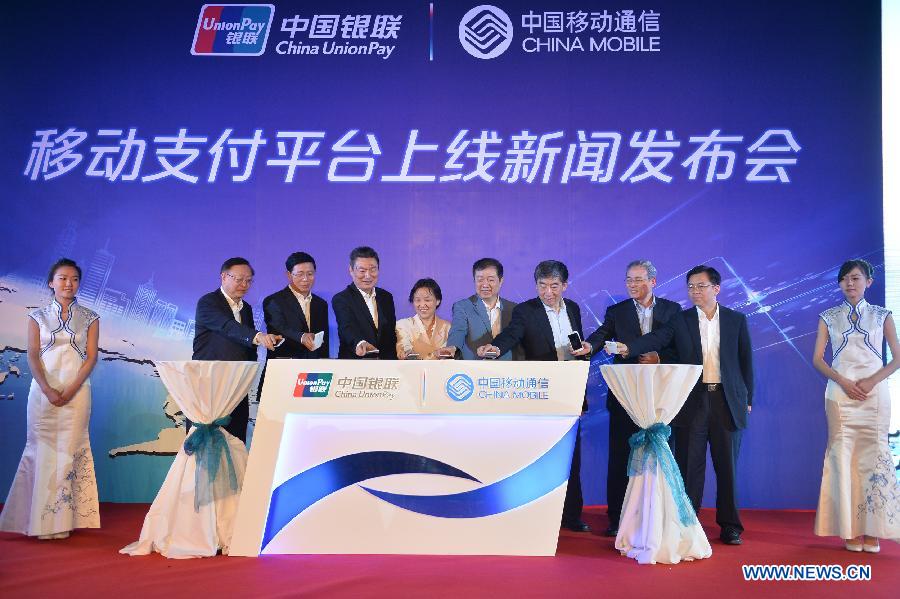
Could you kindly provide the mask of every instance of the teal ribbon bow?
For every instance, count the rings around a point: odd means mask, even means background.
[[[216,497],[222,497],[238,492],[238,481],[230,450],[224,435],[220,427],[226,426],[231,420],[230,416],[226,415],[208,424],[191,423],[196,430],[188,436],[183,445],[186,455],[195,455],[196,462],[195,479],[195,494],[194,503],[195,511],[199,511],[200,506],[213,502]],[[227,467],[227,473],[220,473],[220,467],[223,461]]]
[[[673,494],[678,511],[680,523],[684,526],[688,526],[697,522],[696,515],[686,493],[683,480],[667,441],[671,434],[671,427],[660,422],[652,425],[633,434],[629,439],[630,449],[628,475],[635,476],[643,472],[654,470],[658,463]]]

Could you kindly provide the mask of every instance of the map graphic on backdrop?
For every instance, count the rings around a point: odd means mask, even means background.
[[[43,38],[41,52],[72,56],[67,64],[39,60],[27,39],[13,39],[1,73],[21,86],[5,100],[0,178],[6,197],[0,229],[6,251],[0,254],[0,485],[11,479],[24,442],[25,405],[31,377],[24,354],[26,311],[46,302],[45,268],[62,254],[76,259],[85,270],[78,299],[101,314],[101,356],[94,374],[91,434],[102,501],[150,501],[184,433],[183,420],[158,379],[152,362],[190,358],[195,300],[218,285],[218,267],[228,256],[245,255],[257,270],[248,299],[262,328],[262,298],[286,285],[282,263],[290,251],[308,250],[318,262],[315,292],[327,299],[348,284],[347,255],[355,245],[372,245],[382,256],[381,286],[395,293],[400,318],[413,312],[404,299],[413,280],[430,275],[444,288],[443,318],[454,300],[472,294],[471,263],[493,255],[506,265],[503,295],[517,302],[535,296],[531,271],[540,259],[559,258],[571,269],[568,297],[581,305],[587,334],[600,322],[607,306],[624,298],[624,265],[635,258],[651,258],[660,270],[658,294],[686,305],[683,275],[694,264],[711,263],[725,278],[719,301],[749,315],[758,382],[753,414],[742,446],[739,495],[746,507],[810,508],[817,497],[825,441],[824,382],[809,363],[818,313],[841,300],[835,269],[850,256],[883,263],[881,176],[879,97],[879,63],[879,3],[815,3],[815,28],[807,5],[763,2],[723,8],[719,2],[543,3],[340,2],[210,5],[170,1],[147,6],[59,6],[38,16],[29,5],[12,8],[19,23],[40,19],[47,31],[84,31],[77,53],[60,37]],[[587,503],[604,503],[607,427],[605,389],[595,364],[589,375],[589,411],[583,422],[583,478]],[[134,31],[112,53],[99,34],[132,20],[158,23],[152,31]],[[882,303],[883,283],[877,279],[867,298]],[[800,430],[808,441],[797,448],[792,431]]]

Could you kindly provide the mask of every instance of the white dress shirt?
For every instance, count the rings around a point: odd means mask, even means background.
[[[703,362],[702,383],[721,383],[720,362],[720,328],[719,307],[717,303],[713,319],[708,319],[700,307],[696,308],[698,313],[699,329],[702,347]]]
[[[289,288],[299,303],[307,325],[307,331],[311,332],[311,317],[310,313],[311,305],[311,293],[305,296],[300,293],[291,286],[289,284]]]
[[[229,305],[233,313],[234,318],[238,323],[242,323],[242,321],[240,313],[242,309],[244,304],[242,299],[237,302],[235,302],[232,298],[228,296],[223,287],[220,287],[220,291],[225,298]]]
[[[235,320],[243,325],[240,313],[244,305],[244,303],[242,299],[235,303],[230,296],[225,292],[224,287],[220,287],[220,291],[227,301],[229,306],[233,313]],[[263,333],[257,332],[252,341],[254,345],[259,345],[259,336]]]
[[[559,361],[573,360],[576,359],[569,351],[570,342],[567,336],[573,332],[566,308],[563,300],[560,300],[561,306],[559,312],[555,311],[552,307],[542,303],[548,318],[553,333],[554,343]]]
[[[489,317],[492,337],[497,337],[501,331],[501,314],[502,308],[501,301],[498,299],[494,308],[488,307],[487,303],[482,300],[487,313]]]
[[[633,300],[634,302],[638,317],[642,336],[651,333],[653,321],[653,310],[656,304],[656,299],[654,295],[651,305],[648,307],[644,307],[637,299]]]
[[[356,287],[362,296],[371,315],[377,332],[378,326],[378,320],[376,298],[375,300],[376,292],[375,288],[373,288],[371,294],[365,292],[357,287]],[[362,340],[358,342],[356,347],[358,348],[368,341]]]
[[[367,293],[357,287],[357,289],[361,294],[373,320],[374,325],[377,331],[379,325],[378,320],[376,298],[376,291],[373,287],[372,293]]]

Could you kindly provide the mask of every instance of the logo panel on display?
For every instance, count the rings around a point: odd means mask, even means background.
[[[513,27],[510,18],[503,10],[491,5],[479,5],[467,12],[463,17],[459,25],[459,40],[464,49],[471,55],[480,59],[492,59],[504,53],[511,44],[513,37]]]
[[[222,56],[258,56],[264,53],[274,14],[274,6],[269,4],[252,4],[248,5],[228,4],[224,5],[208,4],[201,8],[190,53],[197,55]]]
[[[447,382],[445,388],[448,395],[452,400],[459,402],[465,401],[471,397],[475,387],[471,378],[464,374],[459,373],[452,376]]]
[[[271,493],[262,544],[262,550],[292,520],[316,503],[347,487],[356,486],[387,503],[407,511],[438,518],[468,519],[486,517],[510,511],[541,498],[567,482],[578,428],[576,423],[543,454],[527,465],[494,482],[485,482],[458,468],[428,456],[392,451],[375,451],[344,455],[324,462],[297,474],[278,485]],[[443,495],[422,495],[381,491],[359,483],[384,476],[413,473],[448,476],[469,480],[479,485],[472,490]]]
[[[327,397],[331,385],[333,373],[299,373],[297,379],[293,395],[295,397]]]

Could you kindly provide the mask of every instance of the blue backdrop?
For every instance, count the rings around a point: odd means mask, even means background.
[[[291,251],[306,250],[319,262],[315,292],[328,299],[348,283],[347,254],[354,245],[373,245],[382,256],[380,285],[394,292],[401,317],[412,313],[403,299],[415,279],[432,275],[444,289],[443,317],[455,299],[472,294],[471,262],[494,255],[507,267],[503,295],[518,301],[535,295],[531,271],[544,258],[564,260],[572,274],[567,296],[581,304],[587,334],[601,321],[606,307],[624,297],[624,264],[649,257],[660,270],[658,294],[687,305],[683,273],[698,263],[710,263],[724,274],[721,303],[749,314],[758,388],[739,463],[739,502],[746,507],[807,508],[815,506],[825,443],[824,381],[809,364],[818,313],[841,299],[835,279],[837,265],[851,256],[883,263],[880,134],[880,7],[878,2],[509,2],[292,2],[221,9],[194,2],[18,4],[3,11],[19,32],[5,41],[0,102],[0,189],[2,194],[0,292],[0,487],[9,488],[24,441],[29,374],[24,355],[26,310],[48,301],[42,280],[51,261],[70,255],[86,268],[79,299],[102,313],[101,360],[93,375],[92,441],[102,500],[149,502],[159,487],[182,429],[151,362],[189,357],[194,303],[217,285],[220,262],[236,254],[250,259],[258,273],[248,298],[259,316],[261,299],[284,285],[283,260]],[[587,503],[604,503],[607,420],[600,374],[592,368],[584,433],[584,483]],[[881,304],[885,293],[877,280],[868,299]]]

